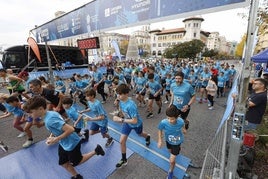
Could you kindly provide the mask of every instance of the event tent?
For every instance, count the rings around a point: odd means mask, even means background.
[[[263,51],[259,53],[254,56],[251,57],[251,60],[256,63],[267,63],[268,61],[268,48]]]

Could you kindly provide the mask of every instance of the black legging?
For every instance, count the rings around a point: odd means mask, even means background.
[[[209,101],[212,107],[214,104],[214,96],[213,96],[209,94],[207,96]]]
[[[78,96],[80,103],[81,103],[87,108],[88,108],[87,101],[85,96],[82,91],[78,91],[79,95]]]
[[[100,83],[99,84],[97,87],[97,91],[102,97],[103,101],[106,101],[106,97],[107,95],[104,91],[104,83],[105,85],[104,81]]]
[[[0,104],[0,111],[5,112],[6,112],[6,110],[5,106],[1,103]]]

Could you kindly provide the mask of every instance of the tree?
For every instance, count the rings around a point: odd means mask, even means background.
[[[235,56],[242,58],[244,48],[246,41],[246,36],[248,35],[244,34],[241,40],[237,45],[236,49]]]
[[[127,40],[122,40],[120,44],[120,52],[122,55],[126,55],[128,47],[129,41]]]
[[[217,51],[213,49],[209,50],[206,48],[202,55],[204,57],[213,57],[218,55],[218,51]]]
[[[163,57],[164,56],[166,58],[171,58],[169,59],[176,57],[177,55],[177,53],[175,51],[175,45],[174,47],[166,48],[164,51]]]
[[[179,44],[175,45],[172,47],[165,50],[164,57],[169,58],[174,58],[175,56],[174,57],[175,53],[177,58],[189,58],[193,59],[196,58],[197,54],[198,54],[202,51],[205,46],[205,44],[200,40],[191,40],[193,41],[186,42]]]

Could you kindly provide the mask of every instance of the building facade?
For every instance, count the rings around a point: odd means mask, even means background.
[[[164,29],[160,30],[158,29],[150,31],[151,37],[151,54],[154,56],[160,56],[164,53],[165,49],[181,43],[197,39],[200,40],[206,44],[210,33],[201,30],[201,25],[204,20],[203,18],[199,17],[193,17],[182,20],[184,21],[185,26],[181,28],[171,29]]]

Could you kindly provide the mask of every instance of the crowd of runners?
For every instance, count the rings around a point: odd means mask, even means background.
[[[151,62],[139,60],[140,61],[105,62],[90,65],[86,75],[74,74],[70,79],[62,79],[55,75],[55,84],[50,84],[44,76],[32,79],[27,71],[23,71],[16,75],[9,69],[0,69],[1,84],[9,93],[0,93],[0,109],[3,113],[0,118],[4,118],[13,115],[13,127],[19,131],[18,137],[27,136],[27,140],[23,145],[24,149],[33,145],[33,136],[31,130],[32,125],[39,127],[45,126],[51,133],[50,137],[45,140],[48,146],[59,142],[59,164],[63,167],[75,178],[84,178],[77,173],[74,167],[84,162],[95,155],[105,155],[103,148],[97,144],[95,150],[81,155],[80,147],[81,143],[87,142],[90,135],[101,133],[102,137],[107,139],[105,147],[109,147],[113,143],[113,139],[109,134],[108,129],[109,117],[103,105],[108,99],[112,99],[116,110],[110,113],[113,117],[112,120],[123,124],[120,139],[122,158],[115,166],[119,168],[127,164],[126,151],[126,141],[132,129],[145,140],[146,147],[150,145],[150,135],[143,130],[143,123],[139,113],[140,107],[146,107],[147,113],[146,118],[152,118],[162,112],[162,105],[168,105],[165,112],[166,118],[162,120],[157,127],[159,131],[158,136],[158,148],[162,147],[164,141],[170,152],[170,168],[167,176],[172,179],[176,156],[180,153],[180,146],[184,140],[184,135],[189,127],[190,122],[187,118],[193,103],[197,100],[199,104],[206,103],[209,111],[214,110],[214,98],[225,97],[227,90],[231,88],[236,71],[233,65],[218,61],[200,61],[196,62],[187,60],[162,60]],[[1,150],[8,150],[4,143],[0,142]],[[86,125],[87,121],[91,121],[91,126],[87,130]],[[82,110],[77,109],[76,104],[82,105]],[[154,101],[157,106],[157,111],[153,110]],[[101,100],[96,99],[99,93]],[[88,111],[91,115],[86,115]]]

